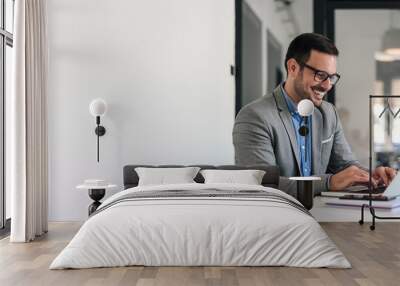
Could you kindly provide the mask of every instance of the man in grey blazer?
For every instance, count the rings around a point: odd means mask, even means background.
[[[345,137],[335,106],[323,100],[324,95],[336,84],[340,77],[336,72],[336,59],[339,53],[332,41],[322,35],[310,33],[306,33],[295,38],[290,44],[286,55],[285,64],[287,72],[287,79],[275,89],[272,95],[262,97],[244,107],[237,115],[233,131],[233,142],[235,149],[235,160],[238,165],[266,164],[279,166],[281,171],[280,189],[295,196],[295,182],[288,180],[289,176],[307,176],[312,175],[321,177],[321,181],[315,182],[314,189],[316,193],[327,190],[338,191],[355,184],[367,184],[369,180],[369,172],[363,168],[355,158]],[[297,113],[297,104],[303,99],[308,99],[312,101],[315,107],[313,114],[308,118],[309,126],[309,132],[304,136],[299,135],[299,128],[304,125],[303,118]],[[372,180],[374,185],[380,183],[387,184],[394,178],[396,170],[386,167],[379,167],[374,170]]]

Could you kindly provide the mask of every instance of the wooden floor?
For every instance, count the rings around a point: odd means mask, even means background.
[[[400,285],[400,223],[390,223],[378,222],[376,231],[370,231],[367,225],[360,226],[356,223],[322,223],[323,227],[331,238],[344,253],[352,264],[353,268],[348,270],[336,269],[314,269],[279,267],[132,267],[77,270],[48,270],[48,266],[55,257],[59,253],[80,227],[78,223],[52,223],[48,234],[37,241],[27,244],[10,244],[7,238],[0,241],[0,286],[35,285],[66,285],[70,286],[81,285],[165,285],[169,286],[190,285],[253,285],[257,286],[266,285],[370,285]]]

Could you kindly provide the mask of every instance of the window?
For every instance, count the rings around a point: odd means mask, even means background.
[[[0,236],[5,229],[5,225],[9,227],[9,219],[11,215],[10,208],[10,194],[6,193],[5,182],[5,138],[5,113],[6,99],[11,91],[11,74],[13,62],[12,51],[13,44],[14,8],[15,0],[0,0],[0,63],[1,63],[0,70],[0,147],[0,227],[2,230]]]

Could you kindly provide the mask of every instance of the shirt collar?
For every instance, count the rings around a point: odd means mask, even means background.
[[[284,83],[285,85],[284,81],[280,86],[282,92],[284,96],[286,103],[288,107],[288,109],[291,114],[296,113],[298,113],[297,109],[297,105],[287,94],[284,88]]]

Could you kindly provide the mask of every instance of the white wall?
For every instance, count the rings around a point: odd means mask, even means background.
[[[291,8],[295,17],[294,21],[297,23],[297,27],[298,33],[293,33],[293,28],[291,24],[287,22],[288,16],[287,10],[276,10],[283,5],[273,0],[243,0],[246,1],[262,22],[262,47],[263,55],[262,53],[263,73],[263,94],[266,94],[267,90],[267,64],[267,29],[272,33],[279,42],[283,48],[282,57],[283,61],[289,44],[299,33],[312,32],[313,28],[312,24],[313,14],[313,7],[312,0],[299,0],[293,1]],[[284,63],[282,62],[282,70],[285,73]]]
[[[126,164],[233,164],[233,156],[231,134],[234,118],[234,77],[229,74],[229,65],[234,63],[234,0],[133,0],[110,1],[106,0],[48,0],[48,18],[50,61],[49,92],[49,139],[50,167],[49,220],[84,220],[87,216],[87,207],[90,202],[86,191],[76,191],[75,186],[87,178],[103,178],[122,187],[122,167]],[[101,121],[108,131],[100,141],[100,163],[96,162],[95,120],[89,113],[88,107],[91,100],[99,96],[109,103],[109,111]]]

